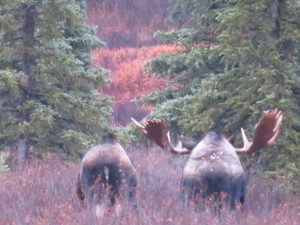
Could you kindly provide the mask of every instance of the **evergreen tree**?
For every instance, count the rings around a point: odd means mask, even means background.
[[[159,76],[169,76],[169,85],[164,91],[153,93],[140,101],[152,104],[159,106],[153,116],[160,117],[165,117],[166,121],[170,122],[169,127],[175,132],[189,134],[201,133],[206,130],[201,131],[200,127],[196,125],[187,129],[182,130],[183,125],[194,124],[195,121],[191,121],[187,124],[181,124],[181,116],[188,118],[188,115],[183,115],[183,106],[190,104],[191,98],[203,88],[201,83],[204,79],[209,78],[216,73],[223,73],[224,69],[224,63],[217,53],[210,51],[218,42],[216,34],[218,33],[217,20],[218,13],[225,8],[223,1],[176,1],[175,9],[172,13],[171,17],[173,21],[181,24],[186,21],[182,26],[189,26],[189,28],[185,28],[178,30],[174,30],[167,32],[158,32],[154,35],[165,42],[178,45],[180,50],[177,54],[167,54],[161,55],[147,63],[146,68],[149,73]],[[188,19],[188,14],[192,14],[192,18]],[[202,122],[210,120],[208,117],[207,120],[202,120]]]
[[[198,132],[202,133],[212,129],[220,130],[226,134],[238,134],[240,126],[247,128],[249,134],[253,132],[253,126],[261,114],[262,110],[273,108],[278,108],[284,111],[284,121],[276,146],[270,151],[265,151],[260,158],[265,169],[270,173],[287,177],[296,184],[299,179],[300,161],[299,143],[300,133],[299,125],[300,117],[300,64],[300,6],[298,1],[279,0],[271,1],[264,0],[246,1],[235,0],[225,1],[178,0],[179,8],[191,13],[193,20],[193,26],[189,29],[156,34],[163,39],[178,44],[182,47],[180,52],[175,55],[164,55],[150,61],[146,66],[149,72],[160,76],[165,75],[170,75],[170,84],[168,88],[160,93],[146,97],[143,101],[156,104],[158,109],[153,116],[159,117],[166,115],[167,121],[171,119],[170,129],[181,127],[181,131],[175,130],[176,132],[193,133]]]
[[[0,0],[0,94],[0,148],[6,145],[15,145],[18,151],[19,159],[25,159],[30,147],[38,151],[58,151],[68,154],[76,154],[78,150],[88,145],[97,139],[102,130],[106,128],[108,120],[111,114],[111,99],[95,90],[108,82],[106,78],[107,71],[100,68],[92,68],[91,63],[91,50],[104,44],[95,35],[95,29],[86,24],[86,6],[84,0],[57,0],[51,1],[29,0]]]

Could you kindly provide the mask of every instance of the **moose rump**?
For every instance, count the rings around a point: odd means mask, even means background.
[[[137,185],[136,171],[123,147],[116,141],[114,135],[102,136],[101,144],[93,147],[86,153],[82,160],[77,185],[77,193],[82,203],[86,199],[88,207],[92,207],[98,204],[102,206],[114,206],[119,199],[126,198],[131,201],[135,201],[135,192]],[[135,203],[133,207],[137,207]]]
[[[230,208],[234,209],[237,202],[244,204],[246,183],[243,168],[237,155],[233,147],[223,135],[213,132],[209,132],[200,143],[197,144],[190,156],[184,168],[182,181],[181,185],[182,193],[184,200],[187,204],[192,200],[199,203],[210,196],[213,196],[220,200],[221,198],[220,193],[227,193],[226,199],[229,201]]]

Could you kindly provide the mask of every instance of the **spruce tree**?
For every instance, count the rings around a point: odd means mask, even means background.
[[[111,113],[111,99],[107,96],[98,93],[97,89],[107,83],[107,71],[101,68],[94,68],[91,64],[91,50],[104,44],[95,35],[95,28],[86,24],[86,1],[76,0],[41,1],[37,0],[1,0],[0,9],[0,118],[0,148],[7,145],[16,146],[20,159],[26,159],[29,148],[38,151],[53,151],[73,155],[96,140],[106,126]]]
[[[238,134],[240,126],[246,128],[249,134],[253,132],[254,125],[260,116],[262,111],[271,108],[280,108],[284,114],[284,121],[276,146],[269,151],[264,151],[260,158],[264,169],[270,174],[287,178],[295,185],[299,179],[300,161],[299,143],[300,133],[299,125],[300,117],[300,64],[300,44],[300,6],[298,1],[279,0],[273,1],[261,0],[249,1],[206,1],[178,0],[177,7],[192,15],[192,26],[188,29],[164,33],[160,32],[156,34],[164,40],[181,45],[181,50],[177,54],[160,56],[145,65],[149,72],[160,76],[169,75],[171,85],[160,93],[146,97],[144,101],[156,104],[157,110],[153,116],[159,117],[166,115],[167,121],[171,119],[170,127],[174,132],[193,133],[204,133],[212,129],[221,130],[225,135]]]
[[[171,18],[173,22],[180,23],[183,28],[178,30],[173,30],[166,32],[156,32],[154,36],[167,43],[179,45],[179,52],[175,54],[163,54],[146,63],[145,67],[149,74],[160,76],[167,76],[169,81],[168,87],[160,92],[153,93],[141,100],[141,102],[153,104],[158,107],[153,116],[158,117],[164,117],[169,123],[169,128],[176,133],[183,133],[187,134],[204,133],[198,125],[189,127],[188,129],[182,129],[186,126],[195,124],[196,121],[191,121],[186,124],[181,123],[182,119],[187,118],[189,115],[183,115],[183,110],[184,106],[189,105],[192,98],[203,88],[201,82],[206,79],[210,78],[214,74],[219,73],[223,73],[224,69],[224,63],[218,55],[210,50],[218,43],[216,33],[218,32],[217,21],[217,17],[219,12],[224,9],[224,5],[223,1],[175,1],[174,9],[171,14]],[[211,121],[211,117],[201,121]],[[208,108],[210,107],[208,101],[206,104]]]

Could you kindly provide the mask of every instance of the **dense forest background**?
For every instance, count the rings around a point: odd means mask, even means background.
[[[165,119],[174,138],[180,134],[191,135],[202,135],[211,130],[221,130],[226,136],[235,135],[235,144],[240,145],[240,128],[245,127],[250,135],[262,111],[271,108],[278,108],[284,111],[284,123],[278,140],[275,146],[254,156],[259,163],[254,168],[271,176],[289,178],[289,186],[295,188],[299,179],[299,123],[300,119],[299,102],[300,87],[299,68],[299,7],[297,1],[257,1],[250,3],[235,1],[186,1],[104,1],[89,1],[89,23],[99,25],[98,33],[108,44],[110,56],[104,58],[105,50],[94,51],[94,63],[110,69],[113,82],[104,92],[115,96],[114,121],[125,126],[131,116],[141,119],[145,116]],[[118,25],[110,26],[111,22]],[[142,49],[144,55],[139,54]],[[158,53],[162,53],[154,58]]]
[[[142,216],[146,224],[167,224],[174,220],[189,224],[210,220],[214,224],[220,224],[206,213],[191,222],[195,215],[171,214],[178,204],[168,200],[177,194],[180,179],[175,175],[181,173],[185,158],[172,158],[153,150],[130,123],[130,116],[140,120],[144,118],[164,118],[175,142],[180,135],[203,135],[210,130],[218,130],[228,137],[232,135],[235,147],[241,145],[240,128],[244,127],[249,137],[263,110],[277,108],[283,111],[283,123],[276,144],[253,155],[241,159],[243,164],[251,165],[250,184],[250,198],[244,215],[249,224],[263,221],[266,225],[280,219],[282,223],[296,224],[299,219],[299,205],[293,196],[299,196],[300,178],[300,42],[300,6],[298,0],[255,0],[250,2],[233,0],[226,1],[218,0],[80,0],[72,1],[0,0],[0,194],[0,208],[4,214],[0,216],[0,223],[41,224],[47,218],[55,224],[74,223],[78,224],[97,223],[80,211],[80,207],[73,195],[72,177],[76,176],[80,159],[88,147],[98,142],[100,134],[113,129],[136,162],[141,180],[141,192],[146,196],[149,190],[159,194],[140,199],[144,212]],[[33,180],[39,186],[33,188],[32,177],[46,175],[52,179]],[[239,223],[239,215],[226,217],[227,222]],[[170,180],[171,186],[156,174],[157,170]],[[270,195],[261,195],[258,204],[255,198],[267,188]],[[68,186],[57,182],[68,177]],[[46,193],[48,202],[55,195],[48,205],[42,193]],[[124,215],[125,224],[132,220]],[[159,202],[160,208],[154,208],[155,202]],[[60,210],[51,209],[56,203]],[[64,191],[57,195],[57,187]],[[26,187],[36,191],[32,194]],[[16,199],[22,199],[17,206]],[[32,201],[26,200],[29,195]]]

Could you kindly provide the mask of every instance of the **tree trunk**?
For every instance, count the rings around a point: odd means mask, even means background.
[[[271,0],[270,3],[270,10],[271,16],[273,23],[273,28],[271,34],[272,38],[273,38],[276,40],[278,40],[280,37],[281,32],[280,19],[284,5],[285,5],[285,0]]]
[[[28,139],[26,138],[22,138],[18,140],[17,147],[17,156],[19,164],[21,164],[25,161],[27,160],[28,156],[28,148],[29,150]]]
[[[24,5],[25,15],[23,29],[24,40],[23,45],[24,50],[23,55],[23,71],[26,75],[28,78],[28,83],[29,87],[27,88],[32,89],[34,86],[34,81],[33,81],[31,68],[34,62],[33,54],[34,42],[35,23],[36,9],[35,5],[30,4],[28,5]],[[24,162],[28,157],[29,146],[28,141],[28,137],[25,136],[20,138],[17,143],[17,156],[20,163]],[[28,120],[27,115],[21,115],[19,119],[20,124],[21,123],[27,120]],[[23,100],[25,103],[26,99],[26,95],[27,94],[23,93]]]
[[[24,50],[25,48],[23,55],[23,69],[24,73],[28,76],[29,80],[29,82],[32,82],[32,74],[31,68],[33,64],[34,59],[33,58],[34,35],[35,29],[35,21],[36,9],[35,5],[26,5],[25,8],[25,17],[23,29],[24,37]],[[32,83],[29,84],[32,85]]]

